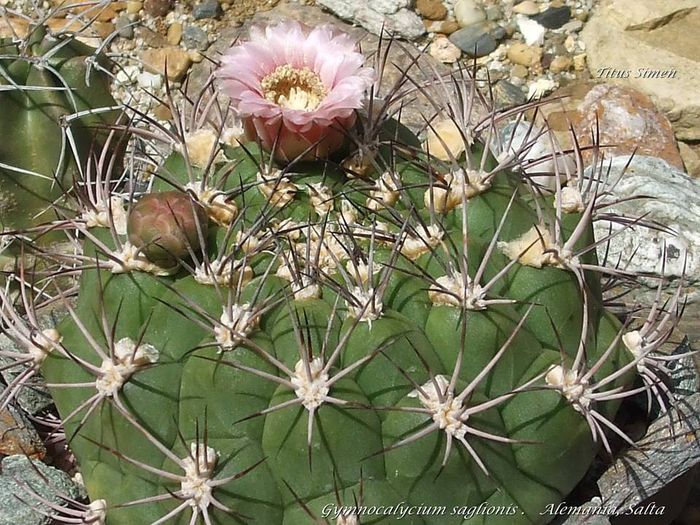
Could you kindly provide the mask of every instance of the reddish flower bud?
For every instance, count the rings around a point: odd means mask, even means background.
[[[207,214],[203,208],[186,194],[178,191],[146,194],[133,206],[129,215],[127,228],[130,242],[140,249],[147,259],[160,267],[167,268],[175,266],[179,260],[188,257],[190,249],[196,252],[201,251],[200,233],[206,238],[208,227]]]

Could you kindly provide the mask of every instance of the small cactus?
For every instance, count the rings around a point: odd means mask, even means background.
[[[174,125],[168,136],[174,152],[161,163],[148,185],[132,180],[127,192],[115,182],[114,163],[93,163],[96,193],[68,193],[78,210],[60,225],[82,247],[71,254],[44,252],[50,272],[24,275],[20,296],[2,290],[2,329],[27,350],[13,358],[46,376],[93,504],[75,503],[72,515],[86,523],[262,523],[271,525],[389,523],[398,516],[365,514],[368,507],[406,506],[428,510],[402,516],[409,524],[462,524],[479,505],[505,511],[478,515],[477,523],[543,524],[545,507],[563,500],[585,474],[600,448],[611,454],[610,433],[629,441],[613,420],[622,398],[645,392],[670,407],[673,393],[660,385],[664,360],[655,354],[678,315],[681,292],[663,309],[658,300],[641,328],[620,321],[606,306],[602,290],[608,278],[635,277],[597,261],[592,225],[606,183],[601,173],[586,179],[580,170],[557,174],[548,186],[521,170],[528,145],[497,144],[498,128],[530,107],[499,111],[477,92],[470,71],[460,69],[453,83],[434,82],[439,118],[450,120],[464,141],[460,152],[443,145],[441,160],[394,118],[415,87],[405,77],[385,94],[378,74],[367,105],[375,109],[346,108],[358,124],[343,128],[341,148],[318,148],[324,142],[285,143],[294,126],[270,140],[264,136],[232,146],[222,141],[227,120],[200,97],[189,108],[170,99]],[[295,39],[309,38],[302,26],[288,25],[257,32],[270,46],[241,48],[247,53],[259,52],[268,73],[278,71],[278,59],[298,68],[304,55],[278,35],[287,31]],[[68,313],[54,329],[39,331],[35,314],[45,293]],[[307,67],[341,82],[343,57],[319,49]],[[187,137],[213,137],[211,153],[191,162]],[[298,117],[296,103],[307,95],[293,91],[294,104],[272,97],[282,119]],[[337,123],[305,115],[317,132],[324,127],[337,140]],[[80,274],[76,300],[56,276]],[[479,120],[473,112],[478,100],[486,101],[487,116]],[[253,116],[254,95],[237,92],[236,104],[246,99]],[[156,140],[156,133],[133,126],[133,135]],[[220,76],[224,85],[235,65],[230,59]],[[22,379],[4,397],[6,403],[22,385]],[[363,97],[369,83],[356,83]],[[314,38],[332,34],[324,27]]]

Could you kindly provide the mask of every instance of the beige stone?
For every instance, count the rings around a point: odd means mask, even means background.
[[[170,81],[179,81],[184,77],[192,62],[191,59],[186,51],[176,46],[171,46],[162,48],[145,50],[142,54],[145,69],[153,73],[161,74],[165,74]]]
[[[180,43],[183,31],[183,24],[180,22],[175,22],[169,26],[167,33],[167,41],[169,45],[175,46]]]
[[[431,56],[444,63],[454,63],[460,58],[462,53],[460,49],[455,45],[445,36],[438,35],[429,46],[429,52]]]
[[[700,25],[700,8],[697,0],[682,0],[671,2],[658,2],[654,0],[614,0],[604,5],[593,15],[580,34],[586,46],[588,65],[593,77],[616,83],[629,85],[646,93],[663,109],[673,126],[676,137],[681,140],[700,141],[700,46],[698,42],[698,29]]]
[[[519,64],[528,67],[538,65],[542,56],[542,48],[537,46],[529,46],[521,42],[517,42],[510,46],[507,52],[507,56],[510,61],[515,64]]]
[[[460,27],[456,20],[449,19],[447,20],[437,21],[425,20],[425,27],[428,32],[449,35],[460,29]]]
[[[513,12],[518,14],[529,15],[534,15],[539,13],[539,7],[534,1],[530,0],[526,0],[518,4],[513,7]]]
[[[143,2],[139,1],[131,0],[126,2],[126,9],[128,14],[136,14],[140,12],[140,11],[143,7]]]
[[[696,178],[700,178],[700,144],[688,144],[683,142],[679,142],[679,149],[682,160],[686,170],[689,175]]]
[[[445,18],[448,13],[447,9],[441,0],[416,0],[416,8],[421,16],[430,20],[441,20]]]
[[[648,0],[614,0],[613,10],[623,25],[624,29],[629,31],[640,30],[653,30],[669,23],[676,19],[684,16],[700,6],[698,0],[676,0],[670,1]]]
[[[526,79],[529,73],[528,68],[522,65],[518,64],[515,64],[511,70],[511,74],[513,77]]]
[[[573,58],[574,69],[577,71],[584,71],[586,68],[586,55],[587,54],[584,53],[576,55]]]
[[[569,70],[573,64],[573,60],[568,56],[556,56],[552,61],[549,67],[550,71],[554,73],[558,73]]]
[[[451,159],[450,152],[453,157],[458,158],[465,150],[464,140],[457,125],[451,119],[447,119],[433,123],[432,128],[428,130],[424,149],[438,159],[449,162]]]

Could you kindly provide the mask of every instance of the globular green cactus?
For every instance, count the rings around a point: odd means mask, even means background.
[[[361,112],[344,131],[351,151],[336,150],[335,157],[307,160],[315,145],[302,148],[297,159],[280,165],[275,141],[244,141],[236,147],[225,144],[223,128],[190,128],[173,101],[175,149],[146,186],[134,180],[127,195],[106,183],[102,220],[70,220],[63,226],[83,242],[79,255],[51,254],[66,272],[81,274],[77,301],[56,284],[50,293],[68,312],[56,329],[37,331],[35,317],[23,318],[9,293],[3,293],[3,328],[27,348],[26,362],[46,376],[92,502],[79,513],[85,523],[116,525],[176,523],[348,524],[401,522],[416,524],[526,524],[547,522],[546,506],[562,501],[586,473],[600,447],[611,453],[609,434],[629,440],[613,421],[621,399],[657,385],[659,370],[651,356],[668,335],[671,314],[657,309],[636,332],[605,309],[600,277],[609,271],[597,262],[592,223],[605,182],[574,171],[560,174],[549,188],[520,169],[528,146],[493,145],[500,125],[518,112],[491,109],[481,121],[471,112],[478,95],[462,70],[457,95],[442,97],[441,115],[461,130],[463,152],[443,145],[448,158],[434,157],[411,132],[395,120],[408,81],[394,87],[378,111]],[[195,101],[193,106],[213,113],[193,115],[192,123],[214,123],[214,105]],[[309,104],[310,97],[276,79],[294,105]],[[21,295],[22,310],[34,312],[33,291],[50,289],[43,281]],[[647,387],[632,388],[636,373],[642,373]]]
[[[38,25],[30,29],[28,37],[24,40],[0,39],[0,106],[3,112],[0,127],[0,208],[4,230],[21,229],[48,222],[55,217],[54,209],[61,206],[61,197],[79,177],[79,165],[75,160],[76,156],[84,161],[93,147],[101,148],[107,140],[106,125],[114,123],[119,113],[110,92],[107,60],[94,49],[67,35],[48,35],[45,26]]]

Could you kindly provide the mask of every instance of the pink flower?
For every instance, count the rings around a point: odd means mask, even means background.
[[[311,148],[304,158],[326,157],[344,144],[345,131],[355,124],[355,110],[362,107],[366,91],[374,80],[374,69],[363,66],[364,58],[349,35],[335,33],[330,25],[310,29],[291,21],[264,28],[252,27],[248,41],[234,47],[224,56],[217,75],[221,80],[221,90],[230,97],[242,120],[249,139],[258,138],[267,150],[275,149],[275,157],[284,161],[295,159]]]

